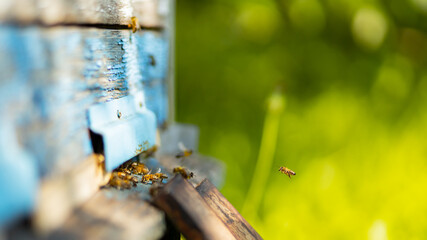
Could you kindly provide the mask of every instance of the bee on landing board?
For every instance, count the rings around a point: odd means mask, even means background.
[[[288,176],[290,179],[291,177],[291,175],[296,175],[296,173],[290,169],[286,167],[280,167],[279,170],[281,172]]]
[[[162,183],[163,181],[163,179],[167,179],[169,177],[166,174],[162,173],[160,168],[156,173],[152,174],[151,175],[151,171],[149,172],[143,176],[141,182],[145,184],[146,184],[151,181],[151,183],[158,182]]]
[[[134,185],[135,187],[138,182],[138,178],[135,177],[131,175],[127,174],[124,172],[116,172],[117,176],[118,177],[124,180],[129,181],[133,183],[133,187]]]
[[[193,172],[189,172],[185,169],[182,167],[177,167],[173,169],[173,173],[176,174],[180,174],[183,178],[188,179],[192,178],[194,177],[194,173]]]
[[[141,182],[145,184],[149,183],[150,181],[153,182],[158,180],[157,176],[154,174],[149,174],[151,173],[144,175],[142,178]]]
[[[161,182],[164,180],[162,179],[167,179],[168,177],[166,174],[159,172],[154,174],[157,179]]]
[[[131,164],[132,172],[133,174],[142,175],[147,174],[149,173],[149,169],[145,166],[146,165],[138,162],[134,162]]]
[[[179,152],[176,156],[176,158],[181,158],[190,156],[193,152],[191,149],[187,149],[181,141],[180,143],[179,141],[178,146],[181,152]]]
[[[131,181],[123,179],[116,173],[113,173],[108,183],[111,186],[116,188],[120,190],[123,189],[129,189],[135,184],[131,182]]]

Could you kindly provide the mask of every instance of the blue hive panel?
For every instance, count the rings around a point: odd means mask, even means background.
[[[7,182],[0,178],[0,195],[21,199],[14,206],[4,198],[0,198],[0,216],[8,216],[28,211],[32,208],[39,178],[59,175],[71,170],[94,152],[91,132],[102,136],[107,170],[111,170],[117,166],[155,144],[156,123],[164,123],[167,118],[168,99],[166,81],[168,66],[168,42],[165,34],[141,31],[133,34],[131,30],[118,30],[71,27],[42,27],[32,26],[19,28],[0,24],[0,105],[0,123],[2,128],[0,132],[0,165],[3,172],[16,172],[16,167],[24,165],[20,181]],[[93,119],[89,110],[95,108],[108,109]],[[111,112],[117,117],[117,110],[124,111],[121,119],[110,118]],[[104,113],[109,122],[103,121]],[[21,189],[19,193],[13,190],[17,188]],[[128,113],[124,109],[130,109]]]
[[[138,52],[138,57],[140,64],[140,69],[144,86],[144,89],[147,108],[153,111],[157,118],[157,124],[160,126],[164,124],[168,119],[168,88],[167,83],[169,56],[169,43],[166,33],[160,33],[147,31],[139,33],[138,42],[137,44],[139,53]]]

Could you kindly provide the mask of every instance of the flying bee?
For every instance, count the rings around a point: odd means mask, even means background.
[[[128,24],[128,28],[131,28],[133,33],[135,33],[139,28],[138,18],[134,16],[132,17],[131,18],[131,22],[132,23]]]
[[[192,178],[194,177],[194,173],[193,172],[189,172],[185,169],[182,167],[176,167],[173,169],[173,173],[176,174],[180,174],[183,178],[188,179]]]
[[[178,146],[181,151],[182,152],[179,152],[176,156],[176,158],[181,158],[190,156],[193,152],[191,149],[187,149],[181,141],[180,143],[179,141]]]
[[[133,162],[131,166],[132,168],[132,172],[133,174],[142,175],[147,174],[149,173],[149,169],[145,166],[146,165],[138,162]]]
[[[288,176],[290,179],[291,177],[291,175],[296,175],[296,173],[290,169],[286,167],[280,167],[279,170],[281,172]]]

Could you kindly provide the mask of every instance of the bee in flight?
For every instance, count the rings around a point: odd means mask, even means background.
[[[286,167],[280,167],[279,170],[281,172],[288,176],[290,179],[291,177],[291,175],[296,175],[296,173],[290,169]]]
[[[180,143],[179,141],[178,146],[181,151],[182,152],[179,152],[176,156],[176,158],[181,158],[190,156],[193,152],[191,149],[187,149],[181,141]]]

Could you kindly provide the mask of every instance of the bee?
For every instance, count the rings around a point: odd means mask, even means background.
[[[151,66],[155,66],[156,65],[156,61],[153,55],[149,55],[150,63]]]
[[[288,176],[290,179],[291,177],[291,175],[296,175],[296,173],[288,168],[286,167],[280,167],[279,170],[281,172]]]
[[[122,116],[122,113],[118,110],[117,111],[117,116],[119,120]]]
[[[167,179],[169,177],[165,174],[160,172],[161,170],[160,168],[157,173],[154,174],[157,179],[155,180],[160,180],[161,183],[163,180],[163,179]]]
[[[191,149],[187,149],[181,141],[180,143],[179,141],[178,146],[181,151],[182,152],[179,152],[176,156],[176,158],[181,158],[190,156],[193,152]]]
[[[145,166],[146,165],[138,162],[133,162],[131,165],[132,169],[132,173],[134,174],[141,175],[147,174],[149,173],[149,169]]]
[[[152,182],[154,182],[158,180],[157,176],[154,174],[147,174],[143,176],[141,182],[146,184],[151,181]]]
[[[183,178],[188,179],[192,178],[194,177],[194,173],[192,172],[187,172],[187,170],[182,167],[176,167],[173,169],[173,173],[176,174],[180,174]]]
[[[138,18],[134,16],[132,17],[131,18],[131,22],[132,23],[128,24],[128,28],[131,28],[133,33],[135,33],[139,28]]]
[[[120,190],[123,189],[130,189],[132,186],[132,182],[128,180],[122,179],[117,173],[113,173],[108,183],[111,186],[116,188]]]
[[[124,180],[132,182],[135,187],[138,182],[138,178],[131,175],[127,174],[124,172],[118,172],[116,173],[118,177]]]

